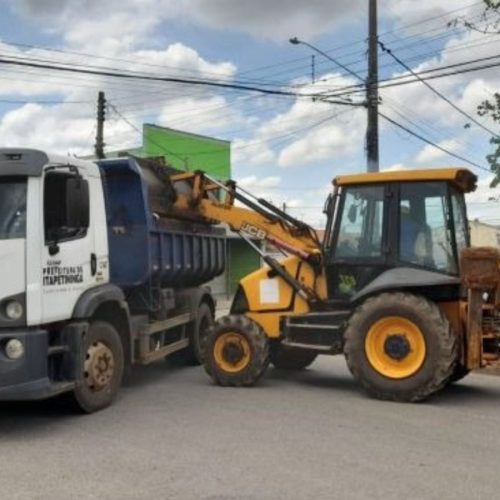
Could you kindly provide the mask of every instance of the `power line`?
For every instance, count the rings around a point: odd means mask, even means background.
[[[295,92],[280,90],[266,89],[254,86],[225,83],[210,80],[155,76],[146,74],[128,73],[104,70],[59,66],[51,64],[31,62],[30,60],[10,59],[0,58],[0,64],[14,65],[74,73],[79,73],[118,78],[161,82],[178,83],[200,86],[208,86],[227,89],[246,91],[272,95],[280,95],[292,97],[303,98],[322,97],[315,94],[302,94]],[[335,104],[348,105],[352,104],[345,101],[336,101]]]
[[[435,148],[440,150],[445,153],[468,164],[477,168],[492,173],[489,169],[478,164],[441,146],[433,142],[421,135],[415,132],[385,115],[385,114],[379,112],[379,115],[387,121],[411,135],[417,138]]]
[[[457,111],[467,118],[475,124],[493,136],[498,137],[498,134],[482,124],[467,112],[463,110],[447,97],[428,83],[417,74],[407,65],[391,51],[391,49],[387,48],[383,42],[377,41],[382,50],[388,54],[399,64],[408,71],[415,77],[420,81],[434,93],[446,102]]]
[[[77,104],[87,104],[93,101],[88,100],[67,101],[63,100],[18,100],[0,99],[0,103],[5,104],[28,104],[51,105],[56,105]]]
[[[500,62],[496,62],[470,68],[457,69],[456,71],[445,72],[435,75],[434,73],[449,69],[458,68],[480,62],[492,60],[500,58],[500,54],[497,55],[476,59],[439,67],[432,69],[426,70],[416,73],[419,78],[410,78],[409,75],[401,75],[380,81],[379,89],[389,88],[402,85],[411,84],[421,80],[428,80],[442,78],[448,76],[452,76],[491,68],[500,66]],[[342,97],[347,95],[364,91],[361,84],[355,84],[337,89],[333,92],[321,92],[320,96]]]
[[[278,67],[292,64],[297,62],[304,61],[304,63],[299,66],[276,73],[274,73],[274,76],[295,71],[299,71],[309,66],[310,57],[305,57],[292,59],[276,62],[276,63],[254,68],[237,73],[240,75],[244,75],[270,69],[275,69]],[[482,0],[480,0],[459,8],[409,24],[403,25],[398,28],[383,32],[379,36],[384,36],[404,30],[408,32],[408,28],[428,23],[451,15],[461,11],[466,10],[476,5],[482,4]],[[354,45],[365,43],[365,39],[357,41],[344,44],[325,50],[328,53],[335,53],[336,58],[339,57],[344,58],[350,55],[359,54],[363,54],[364,51],[352,51],[346,54],[339,55],[339,50],[346,48],[350,48]],[[421,37],[428,33],[443,29],[440,27],[400,38],[400,43],[409,39],[417,37]],[[446,36],[452,35],[461,29],[457,27],[447,30]],[[327,61],[318,61],[317,67],[328,64]],[[411,44],[414,45],[422,43],[418,41]],[[346,63],[347,67],[352,63]]]

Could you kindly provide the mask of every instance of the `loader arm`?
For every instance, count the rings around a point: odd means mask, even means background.
[[[299,282],[292,276],[274,259],[262,253],[251,241],[255,239],[267,241],[284,252],[294,255],[307,262],[319,273],[321,272],[322,260],[321,244],[314,229],[305,223],[294,218],[265,200],[257,198],[243,190],[238,188],[235,182],[229,181],[222,183],[201,172],[177,174],[170,177],[170,181],[176,190],[176,199],[170,209],[170,213],[176,217],[193,220],[201,220],[220,223],[225,223],[258,251],[265,262],[290,285],[309,301],[318,301],[316,293]],[[191,189],[182,191],[175,188],[179,183],[189,184]],[[237,200],[242,206],[235,206]]]

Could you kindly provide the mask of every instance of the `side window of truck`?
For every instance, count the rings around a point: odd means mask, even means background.
[[[76,174],[59,172],[50,172],[45,175],[44,192],[44,218],[45,240],[46,244],[80,238],[86,235],[89,224],[89,193],[88,182]]]

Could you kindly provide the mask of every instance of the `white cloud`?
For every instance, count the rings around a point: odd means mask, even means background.
[[[426,163],[430,163],[440,159],[449,157],[446,153],[435,147],[430,145],[426,145],[417,155],[415,159],[416,162],[421,164]],[[442,141],[437,145],[445,149],[450,150],[455,152],[459,152],[461,147],[460,143],[455,139],[450,139]]]
[[[276,156],[275,152],[270,147],[265,140],[255,140],[235,139],[232,143],[232,162],[233,166],[237,171],[240,167],[247,166],[260,166],[274,163]]]
[[[254,131],[252,137],[233,141],[233,161],[236,166],[249,165],[268,165],[272,162],[283,168],[306,166],[332,158],[339,160],[352,153],[360,151],[360,132],[364,136],[366,113],[361,108],[342,107],[319,101],[312,101],[311,99],[297,98],[286,111],[279,113],[267,121],[263,121]],[[339,78],[340,84],[346,85],[353,82],[347,78],[342,78],[337,74],[329,74],[323,76]],[[307,95],[316,91],[314,84],[301,87],[301,92]]]
[[[246,189],[251,191],[264,188],[275,188],[279,186],[281,182],[281,177],[277,176],[258,177],[254,175],[238,179],[238,184]]]
[[[411,103],[412,116],[441,127],[463,127],[472,121],[455,110],[444,100],[435,94],[420,82],[385,89],[381,91],[382,99],[397,105]],[[498,73],[496,67],[482,71],[467,73],[431,80],[427,82],[464,111],[478,119],[476,108],[485,99],[489,97],[489,93],[498,89]],[[412,68],[417,73],[451,65],[462,63],[471,59],[478,59],[491,56],[492,49],[498,51],[500,47],[500,38],[487,37],[475,32],[468,32],[456,36],[450,39],[438,55]],[[472,124],[471,133],[482,132],[476,125]],[[393,76],[408,75],[407,71]],[[399,55],[396,48],[394,54]]]
[[[309,164],[322,161],[334,157],[338,159],[349,154],[354,153],[359,146],[359,135],[353,127],[346,127],[341,124],[330,124],[308,133],[288,146],[281,150],[278,160],[279,167],[301,167],[305,164]]]
[[[229,0],[128,0],[31,0],[11,0],[11,5],[23,15],[43,20],[47,28],[64,35],[67,41],[73,44],[88,46],[94,33],[100,33],[99,40],[92,41],[93,47],[97,44],[108,45],[110,41],[119,41],[122,49],[151,36],[162,21],[175,19],[178,23],[186,20],[213,28],[245,32],[256,37],[264,37],[286,43],[290,36],[312,37],[330,30],[351,20],[354,9],[350,0],[337,0],[332,13],[332,4],[330,0],[310,0],[306,2],[299,0],[254,0],[252,2]]]
[[[251,1],[219,0],[192,0],[185,3],[191,7],[193,17],[201,23],[216,28],[231,29],[246,32],[257,37],[265,37],[286,43],[291,36],[309,38],[333,29],[341,24],[352,20],[357,11],[353,8],[352,1],[346,0],[336,0],[333,5],[330,0],[310,0],[306,2],[302,0],[255,0]]]
[[[234,103],[228,102],[223,96],[212,96],[207,98],[193,98],[189,97],[172,100],[163,106],[157,120],[158,124],[195,133],[210,133],[215,134],[226,129],[229,125],[234,126],[245,124],[246,120],[239,112]]]
[[[95,133],[95,119],[83,110],[76,107],[69,108],[63,105],[47,107],[34,104],[27,104],[19,108],[6,113],[0,120],[0,147],[31,147],[43,149],[53,153],[83,155],[92,153]],[[129,129],[124,123],[111,123],[106,126],[110,136],[115,134],[121,135]]]
[[[420,22],[432,18],[436,18],[434,23],[437,25],[442,24],[444,27],[448,21],[467,14],[476,9],[477,3],[472,4],[471,0],[455,0],[451,3],[440,0],[426,0],[425,4],[412,0],[389,0],[384,3],[384,13],[392,18],[396,24],[407,25]],[[421,26],[417,26],[416,29],[421,29]]]
[[[382,166],[380,170],[383,172],[398,171],[402,170],[406,170],[409,168],[408,167],[401,163],[398,163],[385,167]]]

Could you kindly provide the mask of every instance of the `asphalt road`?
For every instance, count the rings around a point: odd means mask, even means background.
[[[246,500],[307,499],[498,499],[500,490],[500,377],[472,375],[426,404],[407,405],[371,400],[359,391],[340,358],[322,357],[303,373],[290,375],[271,369],[262,385],[248,389],[230,389],[213,386],[201,368],[182,368],[163,363],[136,370],[132,381],[124,388],[114,406],[100,413],[88,416],[74,416],[57,402],[0,405],[0,498],[5,499],[242,499]]]

